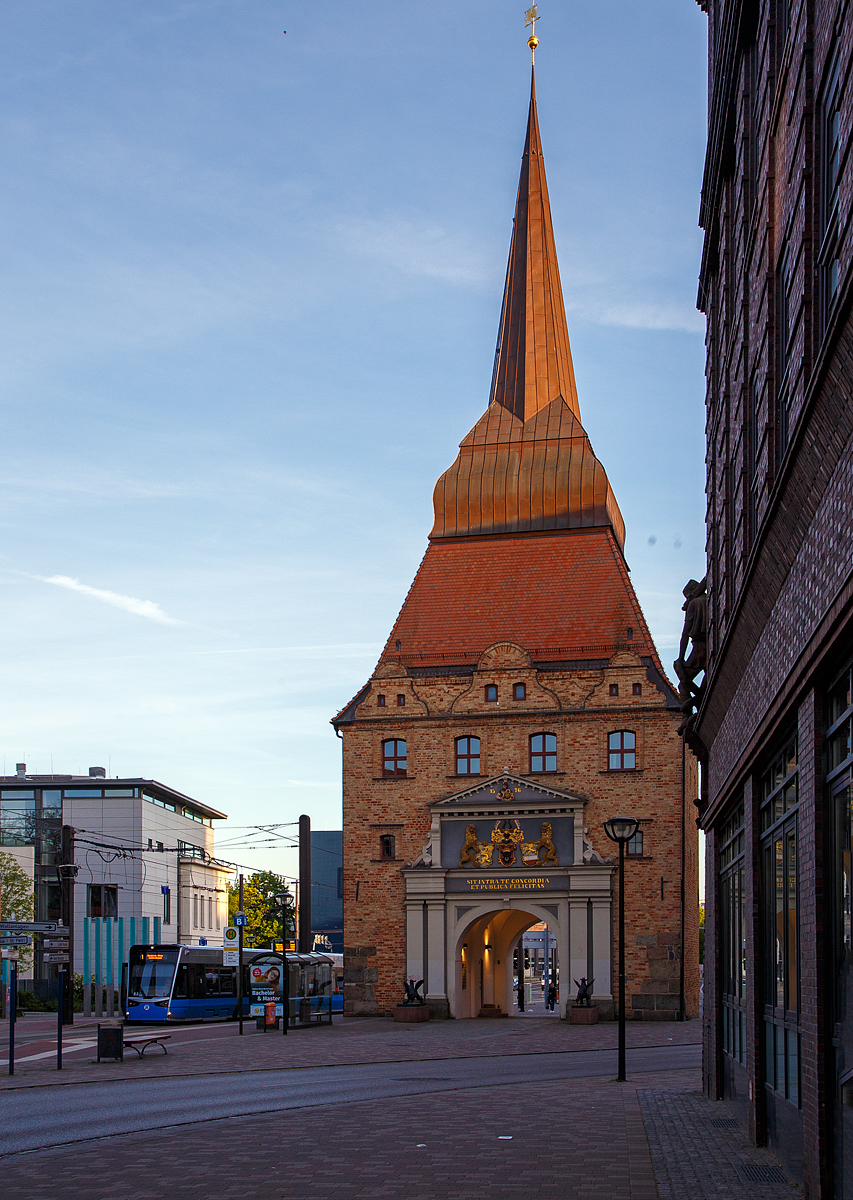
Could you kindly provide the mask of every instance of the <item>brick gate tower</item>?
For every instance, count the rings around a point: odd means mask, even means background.
[[[627,862],[628,1002],[633,1018],[672,1019],[698,1014],[698,921],[695,763],[682,755],[679,700],[663,672],[623,557],[624,525],[614,494],[581,423],[538,125],[533,82],[489,405],[434,488],[434,523],[425,555],[371,680],[332,721],[343,742],[345,1013],[386,1014],[401,1000],[406,977],[421,979],[433,1014],[460,1017],[513,1008],[512,961],[525,929],[543,921],[555,935],[561,977],[560,1004],[564,1013],[573,978],[589,978],[602,1016],[612,1015],[614,871],[602,822],[610,816],[635,816],[641,822]]]

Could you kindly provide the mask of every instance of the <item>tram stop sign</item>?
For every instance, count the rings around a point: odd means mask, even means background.
[[[225,928],[224,933],[224,947],[227,949],[232,949],[238,947],[238,929],[233,926]]]
[[[244,927],[248,925],[248,920],[244,912],[238,912],[235,916],[234,924],[238,927],[242,926]]]

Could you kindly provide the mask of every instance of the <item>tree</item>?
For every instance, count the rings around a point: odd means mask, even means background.
[[[295,929],[295,902],[284,877],[269,871],[260,871],[248,876],[244,881],[244,897],[243,910],[247,918],[247,924],[244,930],[245,944],[251,947],[262,947],[281,940],[281,908],[275,899],[276,895],[284,892],[288,895],[287,908],[287,923],[289,936]],[[232,926],[239,906],[239,888],[235,885],[229,885],[228,898],[228,923]]]
[[[17,920],[26,921],[32,920],[34,915],[34,889],[33,880],[23,871],[15,857],[9,854],[0,852],[0,913],[6,919],[11,919],[12,913]],[[29,965],[32,956],[30,951],[20,948],[20,966]]]

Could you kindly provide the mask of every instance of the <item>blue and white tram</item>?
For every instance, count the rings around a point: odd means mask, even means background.
[[[131,946],[128,957],[124,1003],[125,1019],[130,1022],[190,1022],[221,1021],[238,1018],[237,966],[223,966],[223,948],[164,944]],[[288,952],[287,957],[290,977],[289,994],[291,1018],[300,1020],[332,1011],[334,1007],[333,992],[336,981],[333,976],[332,956],[321,954],[297,954]],[[281,954],[270,950],[245,948],[243,952],[243,1016],[249,1016],[252,1002],[251,972],[253,964],[281,965]]]

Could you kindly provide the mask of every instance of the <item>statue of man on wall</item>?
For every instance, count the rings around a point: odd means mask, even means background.
[[[707,661],[707,608],[706,577],[701,581],[689,580],[683,590],[685,619],[679,647],[679,655],[673,665],[679,681],[679,696],[685,716],[689,717],[697,706],[701,697],[703,684],[697,685],[695,681],[697,676],[706,669]],[[688,642],[693,643],[687,655]]]

